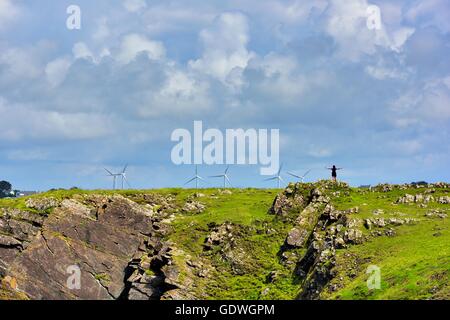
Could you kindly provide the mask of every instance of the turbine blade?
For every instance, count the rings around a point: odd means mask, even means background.
[[[122,173],[125,173],[127,169],[128,165],[129,164],[126,164],[123,169]]]
[[[278,175],[279,176],[281,172],[283,167],[283,163],[282,163],[279,168]]]
[[[312,171],[311,170],[310,168],[309,171],[308,169],[302,177],[303,178]]]
[[[228,165],[225,171],[225,175],[226,175],[229,169],[229,167]]]
[[[113,176],[113,173],[107,169],[105,168],[104,167],[105,172],[106,170],[108,174],[112,176]]]
[[[212,178],[217,178],[224,177],[224,175],[215,175],[211,176],[208,177]]]
[[[123,178],[126,183],[129,187],[130,188],[132,188],[130,184],[125,175],[123,175]]]
[[[186,185],[193,181],[197,179],[197,177],[193,177],[193,178],[187,181],[184,185]]]
[[[294,177],[301,179],[302,177],[299,176],[290,172],[287,172],[288,174]]]
[[[228,183],[229,183],[230,187],[233,187],[230,180],[226,174],[225,177],[225,178]]]
[[[278,177],[270,177],[272,178],[268,178],[263,181],[270,181],[278,179]]]

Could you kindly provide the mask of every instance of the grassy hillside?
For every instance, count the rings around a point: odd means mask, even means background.
[[[184,189],[106,191],[98,190],[86,191],[76,189],[53,191],[32,196],[37,199],[50,197],[58,200],[75,197],[79,194],[121,194],[139,203],[141,194],[156,194],[171,198],[176,208],[167,218],[171,230],[166,239],[176,247],[174,255],[181,265],[194,265],[201,271],[190,285],[194,296],[206,299],[295,299],[301,290],[301,281],[295,271],[297,262],[306,253],[306,248],[294,248],[283,253],[281,249],[299,211],[294,210],[284,217],[271,215],[267,213],[280,189],[232,189],[228,192],[217,189],[188,190]],[[354,188],[336,189],[329,191],[331,202],[336,209],[343,210],[358,207],[360,211],[348,215],[362,221],[369,218],[415,218],[417,223],[395,226],[391,235],[372,236],[371,230],[361,227],[361,231],[368,239],[361,244],[352,245],[336,250],[336,264],[334,277],[330,282],[338,289],[322,291],[321,299],[450,299],[450,219],[425,215],[432,210],[438,209],[450,215],[450,204],[431,202],[426,204],[412,203],[397,204],[397,199],[407,194],[415,195],[424,192],[427,188],[394,188],[390,191],[372,191]],[[381,270],[381,289],[369,290],[366,285],[367,275],[366,270],[369,265],[377,265]],[[0,200],[0,207],[21,209],[43,214],[27,207],[25,198]],[[206,206],[202,212],[189,212],[182,209],[186,202],[193,202]],[[214,232],[223,234],[226,240],[206,247],[205,243]],[[450,189],[436,187],[432,194],[435,199],[449,194]],[[191,277],[191,268],[181,269],[184,277]],[[8,294],[0,290],[0,298],[9,298]]]
[[[395,204],[397,199],[407,193],[412,195],[423,193],[425,188],[414,189],[396,190],[388,192],[362,192],[354,188],[349,196],[334,200],[338,207],[360,206],[359,217],[373,217],[374,210],[381,209],[385,211],[378,216],[389,217],[399,217],[406,216],[415,218],[420,221],[416,224],[395,227],[396,235],[392,237],[376,237],[361,245],[354,246],[339,253],[339,258],[343,266],[359,261],[359,273],[352,278],[347,275],[344,269],[339,275],[344,277],[345,287],[337,292],[323,296],[330,299],[426,299],[431,298],[450,299],[450,218],[426,217],[426,213],[434,209],[438,209],[450,216],[450,205],[432,202],[423,207],[417,204]],[[364,272],[368,265],[377,265],[381,270],[381,290],[368,290],[366,284],[367,276]],[[435,198],[448,195],[449,189],[438,189],[432,194]]]

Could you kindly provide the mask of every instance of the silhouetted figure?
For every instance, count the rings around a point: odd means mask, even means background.
[[[344,168],[338,168],[334,165],[330,168],[326,168],[329,170],[331,170],[332,179],[335,183],[337,180],[337,172],[338,170],[342,170]]]

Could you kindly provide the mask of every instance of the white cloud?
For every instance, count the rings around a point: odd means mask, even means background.
[[[70,68],[71,64],[71,59],[67,58],[68,57],[64,57],[62,58],[58,58],[48,63],[45,68],[45,73],[47,77],[47,79],[52,87],[56,87],[57,86],[64,80],[68,70]]]
[[[324,158],[328,157],[332,155],[332,151],[328,148],[312,147],[311,148],[307,153],[309,155],[316,158]]]
[[[300,108],[303,103],[299,103],[308,92],[315,92],[320,88],[327,86],[333,78],[331,74],[324,70],[316,70],[312,72],[308,72],[302,71],[300,62],[293,56],[274,53],[270,53],[263,57],[256,57],[251,59],[245,73],[246,77],[246,84],[252,89],[251,93],[257,96],[264,104],[277,105],[277,107],[286,106],[293,108]],[[254,99],[252,96],[248,99]]]
[[[446,124],[450,118],[450,77],[446,77],[430,81],[420,88],[408,91],[400,96],[392,103],[390,107],[393,114],[392,121],[397,127],[402,128],[412,125],[420,125],[428,127],[433,127]]]
[[[0,30],[2,30],[2,28],[6,27],[6,24],[12,21],[18,17],[20,13],[20,9],[10,0],[0,0]]]
[[[392,79],[406,79],[411,72],[411,71],[404,68],[400,69],[391,66],[387,66],[381,59],[377,64],[373,65],[369,65],[365,67],[365,72],[374,78],[379,80]]]
[[[169,76],[166,84],[164,88],[162,89],[161,94],[169,96],[190,97],[192,97],[195,93],[196,84],[194,80],[190,78],[184,73],[180,71],[175,71]]]
[[[137,12],[141,10],[147,6],[146,1],[144,0],[124,0],[123,3],[124,6],[127,11],[132,12]]]
[[[164,45],[160,42],[149,40],[144,36],[137,34],[130,34],[123,37],[119,52],[117,56],[117,60],[122,63],[126,64],[133,60],[138,54],[143,52],[147,54],[148,58],[152,60],[159,60],[165,58],[165,49]]]
[[[0,74],[0,79],[3,78],[7,81],[10,82],[20,79],[35,79],[41,76],[45,65],[42,61],[47,54],[52,45],[46,42],[42,42],[35,45],[24,47],[11,47],[1,48],[0,55],[0,66],[2,65],[7,68]]]
[[[325,29],[336,41],[339,47],[338,52],[339,58],[347,59],[356,63],[360,58],[360,56],[366,54],[370,55],[375,54],[378,46],[383,47],[393,51],[399,52],[407,39],[414,32],[413,28],[404,27],[399,25],[387,25],[383,19],[383,11],[381,11],[381,24],[379,29],[368,29],[367,24],[368,14],[367,10],[370,5],[366,0],[350,0],[346,1],[330,0],[330,6],[327,11],[328,17]],[[395,14],[387,10],[389,16]]]
[[[63,158],[67,160],[124,162],[127,156],[147,164],[150,158],[147,150],[161,150],[150,160],[164,162],[171,128],[184,127],[193,119],[203,119],[206,125],[221,127],[244,127],[281,128],[281,142],[288,162],[294,157],[314,161],[333,156],[338,164],[343,157],[361,158],[390,157],[395,153],[424,154],[433,149],[437,140],[447,141],[450,98],[450,79],[445,58],[448,39],[436,29],[418,35],[433,13],[416,4],[375,1],[381,8],[383,26],[381,30],[369,30],[366,25],[368,0],[327,1],[309,2],[297,0],[237,1],[226,2],[170,1],[148,1],[145,8],[139,0],[125,10],[123,2],[110,6],[96,5],[98,20],[92,20],[92,32],[73,33],[78,42],[73,46],[72,55],[66,50],[70,38],[58,39],[53,46],[39,44],[48,31],[44,25],[39,26],[32,10],[28,10],[31,20],[19,23],[17,32],[11,32],[0,41],[0,92],[9,101],[0,103],[2,133],[0,140],[6,146],[4,159],[52,160]],[[422,8],[405,20],[404,12],[415,6]],[[445,17],[447,4],[440,1],[439,17]],[[386,103],[403,90],[404,94],[391,106]],[[277,25],[285,37],[279,42],[274,32]],[[36,152],[20,152],[31,144],[36,147]],[[421,140],[422,131],[429,132],[433,139]],[[50,153],[38,153],[40,145]],[[421,83],[440,76],[426,86]],[[49,10],[57,10],[49,3]],[[104,17],[115,17],[113,22]],[[70,141],[86,139],[81,143]]]
[[[450,32],[450,7],[447,0],[429,0],[425,1],[415,1],[405,14],[405,18],[411,23],[417,23],[423,27],[430,26],[434,26],[440,29],[444,33]]]
[[[92,34],[93,39],[97,40],[102,40],[106,38],[110,35],[110,31],[108,26],[108,22],[106,17],[103,17],[99,19],[97,23],[97,27],[96,31]]]
[[[193,30],[198,30],[211,23],[217,15],[216,11],[203,6],[201,10],[197,8],[189,5],[189,3],[177,4],[170,2],[161,2],[163,3],[153,5],[145,9],[143,16],[144,18],[146,30],[151,34],[156,34],[172,32],[176,32],[189,33]]]
[[[63,113],[36,109],[32,104],[27,106],[9,103],[0,96],[0,112],[2,116],[0,119],[0,125],[2,128],[2,133],[0,140],[7,141],[16,141],[24,139],[36,139],[59,140],[66,139],[73,140],[97,138],[106,136],[111,133],[112,126],[111,121],[106,115],[82,113]]]
[[[214,22],[212,26],[201,31],[200,36],[204,49],[201,59],[189,62],[190,67],[195,70],[200,72],[205,73],[217,78],[223,82],[232,85],[240,83],[240,79],[239,70],[245,69],[249,60],[255,55],[247,50],[247,46],[249,39],[247,18],[242,13],[222,13]],[[234,69],[236,69],[235,73],[231,74]]]
[[[94,56],[92,52],[84,42],[78,42],[74,44],[72,51],[75,59],[84,59],[89,58],[94,59]]]
[[[82,42],[78,42],[76,43],[75,43],[72,49],[72,53],[75,60],[80,59],[86,59],[91,61],[97,64],[98,63],[105,57],[110,56],[111,54],[108,48],[104,47],[99,51],[100,52],[95,53],[90,49],[86,43]]]
[[[12,150],[7,153],[7,158],[11,160],[20,161],[29,161],[44,160],[48,159],[49,155],[49,153],[39,148],[28,148],[26,149],[20,149]]]
[[[251,85],[257,90],[258,94],[273,102],[278,101],[283,105],[288,105],[297,104],[298,99],[304,94],[306,87],[312,83],[312,79],[308,79],[298,74],[274,74],[269,77],[261,77]]]
[[[423,147],[423,146],[422,142],[418,139],[411,139],[413,140],[408,140],[396,141],[392,143],[392,148],[404,154],[408,155],[412,155],[418,153]]]
[[[403,46],[410,36],[414,34],[415,30],[414,28],[403,27],[399,27],[398,29],[392,31],[389,36],[389,42],[390,48],[394,51],[399,52],[401,51]]]
[[[304,1],[296,0],[298,1],[293,1],[285,5],[277,1],[272,2],[274,7],[278,9],[276,11],[280,12],[284,19],[290,22],[298,23],[300,22],[305,22],[309,16],[312,10],[319,10],[321,13],[327,6],[327,2],[322,0],[314,1]],[[268,11],[269,14],[274,11]]]
[[[273,53],[270,53],[263,58],[256,58],[251,61],[252,67],[258,67],[262,69],[267,77],[270,77],[278,75],[286,75],[293,74],[298,72],[298,62],[295,57]]]
[[[173,116],[177,114],[188,115],[203,115],[215,105],[209,96],[209,85],[205,82],[194,78],[194,75],[190,75],[176,69],[168,69],[166,72],[166,80],[160,90],[148,92],[144,103],[139,108],[139,115],[143,117],[150,117],[154,118],[168,115]]]
[[[252,13],[262,19],[262,21],[272,23],[274,22],[291,25],[300,25],[306,22],[312,13],[319,14],[325,10],[328,4],[328,0],[317,0],[313,1],[295,0],[288,1],[272,0],[261,1],[259,0],[249,0],[245,1],[237,0],[229,0],[233,4],[230,6],[244,12]]]

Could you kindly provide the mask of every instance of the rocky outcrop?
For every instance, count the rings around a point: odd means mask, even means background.
[[[297,192],[299,187],[298,184],[290,184],[282,193],[278,194],[269,210],[269,214],[273,214],[281,217],[285,217],[288,213],[294,210],[301,210],[305,205],[308,201],[303,194]]]
[[[403,217],[385,217],[386,213],[380,209],[374,211],[375,218],[362,219],[358,217],[359,207],[350,208],[345,210],[336,210],[332,204],[333,199],[340,198],[342,194],[346,194],[346,185],[339,186],[332,184],[319,182],[308,190],[309,194],[305,196],[305,190],[301,190],[301,184],[297,185],[296,192],[303,195],[304,207],[294,221],[294,226],[288,233],[280,254],[281,262],[288,266],[292,259],[297,259],[294,273],[302,287],[298,296],[299,299],[316,299],[320,298],[322,291],[329,286],[337,286],[332,281],[336,275],[337,265],[336,252],[349,246],[361,244],[371,238],[384,235],[391,237],[396,235],[395,227],[407,224],[416,224],[419,219],[409,218],[397,213]],[[287,216],[292,212],[292,206],[290,202],[284,200],[285,193],[281,193],[274,205],[276,212],[280,212]],[[431,195],[417,195],[411,197],[412,201],[423,203],[434,200]],[[384,193],[394,188],[390,185],[382,185],[377,188]],[[305,251],[299,258],[294,250],[304,247]],[[295,195],[289,191],[291,199],[295,199]],[[369,228],[370,232],[364,231]]]
[[[1,271],[4,278],[15,284],[11,289],[24,294],[31,299],[158,299],[168,295],[172,291],[183,291],[175,279],[175,265],[172,260],[173,247],[163,241],[167,229],[158,215],[148,206],[139,204],[121,196],[86,195],[60,201],[28,202],[29,207],[41,211],[45,211],[56,205],[50,215],[32,213],[15,210],[3,210],[0,220],[0,233]],[[178,297],[187,296],[177,292]]]
[[[319,206],[315,203],[311,203],[303,210],[295,222],[295,226],[290,230],[286,239],[286,244],[293,247],[303,247],[308,239],[312,231],[316,225],[319,215]]]
[[[364,224],[365,228],[369,230],[370,230],[374,227],[383,228],[390,225],[393,226],[398,226],[406,224],[414,224],[418,222],[418,219],[412,218],[368,218],[370,219],[365,219]]]
[[[345,250],[380,236],[395,237],[399,226],[417,223],[421,220],[437,219],[429,223],[439,225],[448,215],[446,205],[438,207],[438,202],[446,203],[447,190],[436,190],[430,185],[416,194],[416,190],[398,191],[402,186],[383,185],[380,189],[392,189],[394,193],[371,195],[371,199],[382,199],[370,205],[362,202],[357,190],[350,190],[344,183],[321,182],[291,184],[275,198],[269,212],[273,217],[243,216],[244,223],[234,216],[226,223],[211,210],[205,215],[195,216],[207,208],[200,202],[211,204],[214,198],[220,201],[241,199],[221,190],[212,194],[208,191],[185,197],[185,193],[174,195],[151,193],[124,193],[126,196],[76,193],[64,199],[32,197],[25,208],[21,200],[18,207],[24,209],[0,208],[0,298],[41,299],[130,299],[137,300],[210,298],[228,296],[219,294],[234,286],[239,289],[234,277],[240,276],[247,281],[253,277],[263,277],[264,285],[257,289],[255,297],[271,299],[279,295],[280,281],[289,280],[292,286],[298,285],[298,299],[320,299],[344,287],[346,283],[345,277],[353,278],[365,271],[359,267],[367,264],[366,257],[359,257],[351,267],[343,256],[359,251]],[[413,218],[397,210],[414,211],[412,207],[397,205],[396,200],[400,194],[399,203],[423,204],[427,201],[435,201],[427,212],[418,209]],[[360,207],[349,207],[346,203],[360,203]],[[73,287],[78,273],[80,286]],[[433,236],[439,236],[442,229],[435,229]],[[236,208],[242,205],[236,202]]]
[[[53,208],[59,205],[59,202],[55,199],[51,197],[49,198],[30,198],[26,200],[26,206],[29,208],[34,209],[38,211],[45,211],[49,209]]]
[[[187,213],[198,214],[203,212],[206,208],[206,206],[198,201],[190,200],[186,202],[182,209],[183,211]]]
[[[126,279],[126,283],[125,289],[122,294],[122,297],[132,300],[149,300],[164,299],[162,300],[173,299],[182,300],[195,298],[190,291],[189,287],[192,283],[190,282],[193,277],[182,276],[180,271],[185,265],[184,261],[180,262],[176,257],[180,256],[180,250],[169,243],[158,242],[147,242],[144,244],[146,248],[146,253],[142,256],[139,255],[129,263],[127,269],[129,277]]]
[[[437,201],[438,203],[443,204],[450,204],[450,196],[441,196],[443,197],[439,197]]]
[[[173,214],[175,212],[179,211],[178,207],[173,196],[169,194],[165,196],[157,193],[143,193],[145,194],[137,193],[139,194],[132,195],[127,198],[150,209],[154,212],[164,216]]]
[[[405,195],[397,199],[396,203],[402,204],[415,203],[421,203],[426,204],[430,202],[434,202],[435,200],[433,196],[431,195],[425,195],[418,193],[420,194],[413,195],[409,194],[405,194]]]
[[[205,250],[211,250],[215,246],[228,246],[230,247],[234,245],[235,240],[233,234],[234,228],[231,223],[225,223],[218,226],[211,226],[212,228],[211,233],[207,237],[205,241],[204,246]]]
[[[433,210],[431,210],[426,213],[425,214],[426,217],[433,218],[439,218],[444,219],[448,217],[448,214],[441,210],[435,209]]]
[[[40,231],[46,216],[41,214],[33,213],[16,209],[7,209],[3,208],[0,212],[0,275],[5,275],[7,270],[16,257],[18,255],[29,246]]]
[[[246,251],[245,241],[245,237],[249,235],[250,230],[246,227],[228,222],[217,225],[212,222],[209,226],[209,233],[204,242],[203,249],[205,254],[209,254],[217,257],[221,261],[226,262],[229,266],[233,274],[238,275],[243,275],[248,273],[252,266],[248,264],[248,260],[249,252]]]

